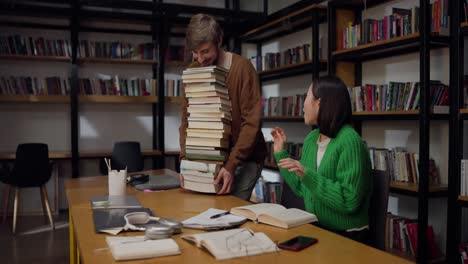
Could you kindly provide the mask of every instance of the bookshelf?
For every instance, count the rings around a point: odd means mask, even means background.
[[[277,121],[284,122],[304,122],[304,117],[302,116],[265,116],[261,118],[262,121],[267,122],[273,122]]]
[[[0,55],[0,60],[20,60],[39,61],[51,61],[64,62],[69,63],[71,60],[71,58],[60,56],[50,56],[30,55]]]
[[[78,61],[79,64],[92,63],[114,64],[133,64],[150,65],[157,64],[157,60],[139,59],[137,60],[133,59],[129,59],[99,58],[79,58]]]
[[[185,37],[177,29],[188,24],[191,14],[204,13],[219,16],[225,30],[226,39],[233,36],[239,25],[257,23],[261,13],[241,10],[237,3],[230,7],[228,2],[224,3],[224,7],[209,7],[167,3],[160,1],[142,1],[132,0],[115,3],[98,1],[85,2],[74,0],[62,4],[56,1],[40,0],[27,2],[21,1],[12,5],[5,2],[0,2],[0,8],[8,17],[1,17],[2,26],[22,28],[28,31],[39,31],[44,29],[59,30],[69,33],[69,42],[71,46],[71,57],[14,55],[0,55],[0,60],[51,62],[60,62],[70,67],[70,95],[51,96],[39,95],[0,95],[0,102],[13,104],[46,103],[62,103],[70,106],[70,129],[71,151],[65,158],[71,159],[71,173],[74,178],[79,176],[79,159],[91,159],[109,155],[109,151],[87,153],[79,151],[80,139],[79,131],[80,115],[83,111],[84,105],[102,105],[106,107],[111,104],[132,104],[136,105],[145,104],[151,109],[152,139],[152,154],[143,154],[153,158],[153,167],[157,168],[163,166],[163,156],[177,156],[179,152],[168,152],[164,150],[165,140],[164,135],[165,103],[174,104],[180,104],[184,101],[182,97],[164,97],[164,75],[166,67],[186,67],[190,63],[181,61],[165,61],[165,52],[168,47],[168,37]],[[156,93],[149,96],[127,96],[99,95],[95,94],[83,95],[79,94],[79,82],[81,75],[85,75],[81,70],[86,67],[100,67],[104,69],[133,66],[144,67],[152,74],[152,78],[158,80]],[[104,41],[123,41],[114,36],[123,35],[146,36],[155,45],[156,57],[152,59],[114,58],[114,55],[105,57],[84,57],[78,54],[80,48],[81,40],[89,40],[83,35],[90,33],[114,34],[111,40],[100,38]],[[40,17],[51,18],[51,22],[22,18],[36,15]],[[65,22],[55,22],[54,19],[60,19]],[[92,41],[99,41],[99,39],[88,39]],[[117,24],[125,26],[113,26]]]
[[[311,61],[313,60],[309,60],[303,62],[292,64],[271,69],[263,71],[258,72],[259,78],[261,82],[275,80],[287,77],[291,77],[312,72],[315,63]],[[326,60],[322,59],[319,62],[319,67],[320,71],[325,71],[327,67]]]
[[[108,95],[80,95],[79,98],[79,102],[82,103],[157,103],[158,101],[158,97],[156,96],[130,96]]]
[[[256,44],[256,57],[262,56],[262,46],[271,41],[310,28],[312,32],[309,42],[311,46],[311,51],[309,57],[302,61],[285,65],[281,62],[280,66],[258,71],[260,85],[260,89],[266,89],[263,85],[265,82],[278,81],[282,79],[298,76],[310,75],[314,78],[318,78],[320,72],[326,71],[327,67],[327,60],[319,57],[319,25],[327,22],[326,6],[315,3],[321,1],[299,1],[294,4],[288,6],[274,13],[267,15],[268,6],[264,5],[264,21],[261,23],[250,28],[239,38],[245,43]],[[261,126],[264,127],[266,123],[276,122],[287,123],[304,123],[304,117],[295,115],[289,116],[279,115],[267,116],[261,116]],[[302,199],[295,197],[288,186],[284,183],[283,188],[282,195],[288,197],[282,201],[285,201],[285,207],[290,207],[305,208]],[[276,164],[264,164],[264,168],[274,170],[278,170]],[[281,58],[286,57],[283,50],[279,50]],[[304,83],[303,88],[307,87],[310,83]],[[293,96],[293,102],[299,100]],[[302,109],[300,109],[298,114],[302,114]],[[302,47],[305,54],[305,46]],[[267,0],[263,2],[267,5]]]
[[[80,153],[80,158],[85,159],[93,159],[100,158],[109,157],[113,154],[112,153],[111,151],[101,151],[97,152],[88,152]],[[71,159],[73,155],[69,152],[49,152],[49,158],[52,159]],[[157,150],[142,150],[142,156],[147,157],[162,156],[162,152]],[[15,157],[15,153],[0,153],[0,160],[14,160],[16,156]]]
[[[69,96],[53,95],[0,95],[0,102],[5,103],[70,103],[70,100]]]
[[[365,1],[357,0],[346,1],[340,0],[331,0],[328,6],[329,51],[328,64],[329,74],[335,74],[345,81],[348,86],[361,86],[363,77],[362,63],[374,60],[387,58],[404,54],[419,53],[419,82],[422,87],[427,87],[431,81],[429,76],[430,68],[430,49],[443,48],[450,46],[450,39],[440,34],[430,32],[431,16],[429,9],[429,0],[419,0],[419,32],[380,40],[347,48],[342,48],[343,43],[347,42],[341,32],[352,23],[361,24],[362,13],[366,8],[379,6],[390,1],[380,0]],[[358,131],[362,131],[362,122],[376,120],[384,121],[405,120],[413,120],[418,121],[419,131],[419,137],[420,173],[419,184],[398,182],[390,182],[390,192],[417,198],[418,206],[418,253],[415,259],[407,255],[406,258],[423,263],[430,262],[429,257],[427,237],[428,215],[428,203],[430,197],[443,197],[448,195],[449,190],[447,185],[430,185],[428,176],[429,168],[430,120],[449,120],[449,114],[436,114],[431,112],[429,89],[421,89],[420,110],[394,111],[360,112],[353,112],[353,122]]]
[[[451,1],[450,24],[458,26],[452,26],[450,32],[451,36],[450,55],[450,84],[451,88],[450,99],[450,118],[449,141],[449,187],[447,221],[447,239],[447,244],[446,248],[447,254],[447,263],[453,263],[460,262],[460,253],[458,247],[459,243],[463,243],[462,230],[466,230],[467,224],[462,215],[462,210],[468,209],[468,197],[463,194],[461,189],[462,179],[461,160],[465,159],[463,146],[466,140],[465,136],[467,132],[464,128],[465,121],[468,120],[468,110],[466,107],[464,97],[464,85],[466,61],[463,55],[466,51],[465,46],[465,39],[468,35],[468,22],[464,21],[465,15],[465,6],[464,1],[458,0]]]

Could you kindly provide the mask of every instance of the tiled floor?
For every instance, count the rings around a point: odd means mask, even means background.
[[[54,220],[57,225],[57,230],[51,231],[48,223],[43,216],[19,216],[17,222],[17,233],[14,237],[12,233],[12,217],[9,217],[5,226],[0,220],[0,263],[7,264],[26,263],[30,264],[43,263],[51,264],[60,263],[69,263],[69,252],[68,229],[67,223],[68,217],[68,212],[64,211],[57,216],[54,216]]]

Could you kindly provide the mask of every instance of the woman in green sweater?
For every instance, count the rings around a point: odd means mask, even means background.
[[[308,90],[304,105],[304,121],[306,125],[314,125],[318,127],[310,132],[304,142],[302,156],[300,162],[290,158],[288,153],[283,147],[287,137],[281,128],[275,128],[271,133],[274,140],[274,155],[282,176],[286,182],[296,194],[304,199],[306,210],[317,215],[319,222],[319,226],[358,241],[366,243],[368,239],[368,216],[369,198],[371,191],[371,165],[367,148],[357,132],[350,125],[352,113],[350,99],[346,86],[339,78],[327,76],[314,81]]]

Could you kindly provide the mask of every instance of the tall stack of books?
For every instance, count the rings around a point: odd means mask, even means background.
[[[184,175],[184,188],[195,191],[213,193],[218,192],[218,187],[213,184],[215,178],[221,166],[228,156],[229,140],[231,133],[231,103],[225,83],[226,76],[228,71],[222,67],[214,66],[191,68],[183,71],[182,80],[185,86],[185,95],[188,100],[188,121],[186,141],[186,159],[192,162],[181,162],[181,171]]]

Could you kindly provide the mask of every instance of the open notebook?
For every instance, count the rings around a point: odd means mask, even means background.
[[[197,247],[204,248],[210,252],[217,260],[221,260],[247,256],[251,256],[256,255],[273,252],[277,252],[279,250],[275,243],[267,236],[263,233],[259,232],[255,233],[249,229],[241,228],[243,229],[236,229],[196,234],[183,235],[182,238],[194,243]]]
[[[227,212],[228,211],[213,208],[209,208],[209,209],[195,216],[185,220],[182,223],[184,227],[189,228],[207,230],[226,229],[236,227],[246,222],[247,218],[242,216],[238,216],[230,214],[225,215],[212,219],[211,217],[218,214]]]

